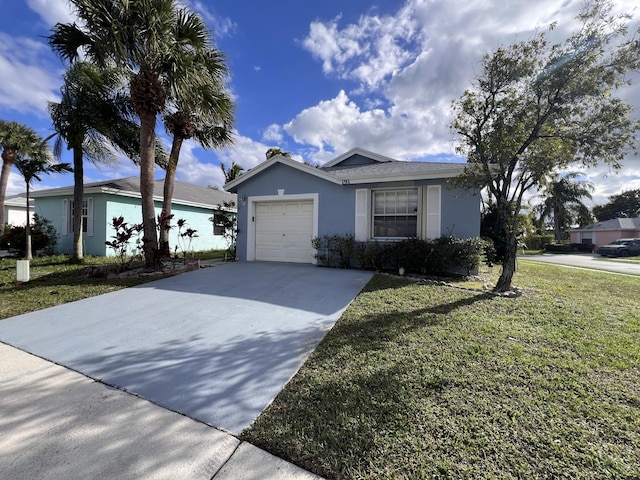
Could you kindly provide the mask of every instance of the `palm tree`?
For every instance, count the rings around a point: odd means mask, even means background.
[[[0,175],[0,227],[3,227],[5,223],[4,212],[4,205],[8,180],[12,166],[22,157],[31,157],[42,158],[47,155],[48,150],[46,146],[46,140],[43,141],[31,128],[17,122],[7,122],[0,119],[0,143],[2,162],[2,167]]]
[[[140,188],[144,229],[143,246],[147,265],[156,265],[158,245],[153,195],[154,183],[154,161],[155,133],[157,115],[165,109],[169,91],[187,92],[204,80],[199,77],[200,69],[191,69],[190,63],[198,52],[210,49],[212,42],[208,30],[200,17],[186,8],[178,6],[176,0],[70,0],[83,26],[75,24],[56,24],[49,38],[50,45],[63,59],[73,62],[77,60],[81,53],[100,67],[114,66],[128,70],[130,77],[130,93],[135,110],[140,120]]]
[[[64,173],[72,171],[71,166],[66,163],[52,163],[53,158],[46,145],[46,141],[39,140],[43,148],[34,151],[28,155],[22,154],[17,156],[15,160],[15,166],[22,175],[26,184],[26,202],[27,206],[26,213],[26,225],[25,229],[26,245],[26,251],[25,260],[32,260],[30,228],[30,214],[29,210],[30,190],[30,186],[34,180],[40,181],[41,174],[56,173]]]
[[[566,229],[569,227],[574,220],[580,220],[581,222],[585,220],[585,213],[588,209],[581,200],[584,198],[592,198],[591,192],[594,186],[588,182],[575,180],[580,174],[576,172],[572,172],[561,176],[558,174],[553,175],[545,184],[542,195],[545,199],[543,203],[537,207],[541,220],[551,216],[553,217],[554,230],[554,236],[556,241],[562,240]]]
[[[83,258],[82,247],[83,162],[84,157],[94,163],[113,163],[116,159],[116,149],[132,158],[136,158],[139,153],[139,126],[130,119],[133,109],[129,98],[122,89],[122,74],[115,69],[100,69],[94,65],[86,62],[78,62],[71,66],[64,75],[64,83],[61,89],[61,99],[59,103],[50,102],[48,108],[54,128],[58,136],[54,149],[59,155],[63,141],[67,143],[67,148],[73,152],[74,190],[73,206],[73,247],[72,260],[79,261]]]
[[[228,183],[240,176],[245,169],[234,161],[233,160],[228,170],[222,162],[220,165],[221,169],[225,178],[225,183]]]
[[[186,96],[180,91],[175,92],[171,99],[176,111],[165,115],[163,119],[166,131],[172,136],[172,146],[166,169],[163,196],[163,208],[160,223],[160,251],[164,256],[169,254],[169,235],[173,194],[180,151],[184,141],[192,138],[204,148],[219,148],[232,143],[231,127],[234,122],[234,104],[229,94],[225,91],[224,80],[228,71],[223,54],[213,48],[193,60],[192,68],[202,70],[200,77],[205,80]]]
[[[291,153],[286,151],[284,151],[280,148],[278,147],[271,147],[266,151],[265,155],[267,160],[274,156],[279,155],[285,156],[286,157],[291,158]]]

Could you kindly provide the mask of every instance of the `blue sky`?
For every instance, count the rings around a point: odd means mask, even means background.
[[[237,103],[236,145],[218,152],[205,151],[189,141],[183,146],[177,179],[201,185],[220,185],[224,182],[219,164],[234,161],[248,169],[263,161],[266,150],[274,145],[292,153],[295,159],[323,163],[356,146],[401,160],[455,160],[455,138],[447,128],[451,118],[451,103],[472,83],[483,52],[532,36],[533,32],[555,21],[559,22],[551,40],[560,41],[576,28],[575,17],[583,1],[529,0],[455,2],[444,0],[326,0],[322,2],[237,0],[220,2],[181,0],[204,17],[219,48],[225,52],[232,73],[228,86]],[[64,66],[51,52],[45,39],[54,23],[75,20],[67,0],[0,0],[4,20],[0,28],[0,119],[22,121],[45,136],[52,132],[45,102],[57,100]],[[638,157],[628,157],[620,174],[611,174],[606,166],[585,171],[586,178],[595,184],[594,204],[604,203],[607,196],[640,186],[640,163]],[[138,170],[125,159],[112,167],[86,167],[85,182],[136,175]],[[635,85],[622,92],[622,96],[636,107],[635,116],[640,116],[640,75],[634,75]],[[633,14],[631,25],[636,29],[640,23],[640,12],[634,0],[618,0],[615,7]],[[71,175],[45,177],[36,189],[73,184]],[[14,171],[10,179],[8,194],[23,192],[24,183]]]

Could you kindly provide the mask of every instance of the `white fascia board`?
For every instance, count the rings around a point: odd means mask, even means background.
[[[280,163],[287,166],[291,167],[308,174],[313,175],[333,183],[339,184],[343,183],[337,177],[314,167],[309,166],[284,156],[280,155],[276,155],[262,163],[223,186],[223,190],[227,191],[236,187],[240,184],[265,170],[276,163]]]
[[[338,164],[344,160],[354,155],[358,154],[371,159],[382,163],[391,162],[396,162],[397,160],[372,152],[363,149],[358,147],[355,147],[323,165],[322,164],[323,168],[330,167]]]
[[[102,194],[133,198],[142,198],[139,192],[123,190],[100,186],[91,187],[85,188],[83,194],[85,196],[89,195]],[[63,187],[59,188],[43,191],[36,195],[31,195],[35,198],[53,197],[62,196],[73,196],[73,187]],[[174,197],[171,204],[188,206],[207,209],[219,210],[218,205],[205,203],[195,202],[183,200]],[[163,196],[154,195],[154,201],[163,202]],[[234,209],[230,209],[227,211],[238,211]]]
[[[441,171],[436,173],[430,174],[413,175],[381,176],[356,177],[345,179],[349,184],[357,184],[398,182],[420,180],[433,180],[457,177],[460,173],[459,169],[455,171],[451,171],[445,172]]]

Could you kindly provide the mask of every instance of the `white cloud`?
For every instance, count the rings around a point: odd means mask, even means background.
[[[201,1],[194,1],[191,8],[196,12],[200,14],[203,19],[208,24],[212,31],[213,35],[217,38],[227,37],[233,35],[237,29],[237,24],[230,19],[225,17],[222,17],[211,11],[208,5]]]
[[[6,196],[10,196],[18,194],[25,193],[26,191],[26,185],[23,177],[14,171],[10,171],[7,187]]]
[[[262,140],[268,142],[283,142],[283,130],[281,126],[277,124],[271,124],[264,130],[262,136]]]
[[[58,23],[69,23],[74,21],[75,17],[72,12],[71,3],[67,0],[27,0],[27,3],[30,9],[38,14],[48,25],[52,26]]]
[[[58,91],[61,81],[60,77],[52,73],[42,56],[44,50],[48,54],[48,47],[41,43],[25,38],[15,38],[0,32],[0,79],[0,106],[22,113],[33,113],[39,116],[46,116],[47,101],[54,101],[58,99]]]
[[[453,154],[453,146],[446,133],[446,129],[441,123],[442,108],[419,113],[397,113],[393,109],[389,112],[379,109],[362,110],[342,90],[334,99],[323,101],[317,105],[304,110],[284,126],[284,130],[293,137],[296,142],[314,147],[313,160],[322,163],[354,147],[361,147],[397,159],[409,159],[440,154]]]

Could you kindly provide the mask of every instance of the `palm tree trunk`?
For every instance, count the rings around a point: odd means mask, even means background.
[[[157,263],[158,242],[156,224],[156,218],[154,201],[155,143],[156,114],[146,112],[140,114],[141,127],[140,134],[140,146],[141,150],[140,167],[140,188],[142,208],[143,234],[143,247],[146,265],[150,267],[155,267]]]
[[[5,199],[9,176],[13,162],[12,160],[13,154],[6,151],[2,153],[2,161],[3,159],[2,168],[0,174],[0,230],[3,230],[6,220],[4,215],[5,205]]]
[[[557,242],[561,241],[562,234],[561,230],[562,220],[562,215],[561,208],[557,201],[554,204],[554,233],[555,241]]]
[[[73,148],[74,171],[73,218],[73,245],[72,260],[79,262],[83,259],[83,247],[82,249],[83,233],[82,229],[83,223],[83,152],[81,148]]]
[[[177,136],[174,136],[168,164],[167,164],[164,184],[163,199],[163,211],[166,218],[170,217],[172,208],[172,201],[175,182],[175,178],[180,151],[183,140]],[[170,219],[168,219],[166,224],[161,228],[160,239],[160,251],[170,253],[169,236]]]

